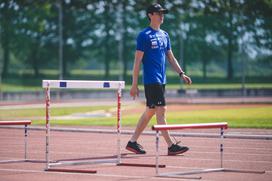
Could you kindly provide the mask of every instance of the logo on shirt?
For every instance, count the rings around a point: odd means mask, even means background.
[[[151,43],[151,48],[153,49],[157,49],[157,48],[161,49],[165,49],[167,46],[167,39],[164,35],[158,34],[150,34],[148,35]]]
[[[157,41],[151,41],[151,48],[154,49],[159,47]]]
[[[148,34],[147,35],[151,33],[151,30],[148,31],[144,34]]]

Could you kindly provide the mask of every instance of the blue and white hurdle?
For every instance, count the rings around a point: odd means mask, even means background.
[[[121,101],[122,91],[125,87],[125,81],[93,81],[71,80],[43,80],[42,86],[45,90],[46,114],[46,152],[45,150],[46,156],[46,171],[72,172],[89,173],[96,173],[96,170],[85,170],[69,169],[51,168],[64,165],[74,165],[89,164],[108,163],[112,163],[121,164],[121,137],[120,139],[121,133]],[[50,146],[50,90],[53,89],[108,89],[117,90],[117,159],[104,159],[89,161],[82,161],[56,162],[50,161],[50,154],[49,150]]]

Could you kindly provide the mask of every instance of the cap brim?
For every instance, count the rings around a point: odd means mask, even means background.
[[[169,11],[166,9],[162,9],[158,11],[161,12],[165,14],[167,14]]]

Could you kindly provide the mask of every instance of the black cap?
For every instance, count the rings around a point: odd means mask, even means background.
[[[146,12],[147,16],[149,13],[157,12],[161,12],[165,14],[169,13],[168,12],[168,10],[162,7],[160,4],[156,3],[151,5],[147,8]]]

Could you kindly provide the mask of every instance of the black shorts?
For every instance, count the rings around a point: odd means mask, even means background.
[[[149,85],[144,85],[145,94],[146,100],[146,106],[150,108],[155,108],[157,106],[164,106],[166,105],[165,98],[164,93],[165,95],[165,85],[157,84],[147,84]]]

